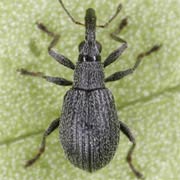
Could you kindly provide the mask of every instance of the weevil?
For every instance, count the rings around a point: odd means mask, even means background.
[[[106,88],[105,83],[112,81],[117,81],[130,74],[132,74],[139,65],[143,57],[147,56],[160,49],[160,45],[154,45],[151,49],[146,52],[139,54],[133,67],[123,71],[116,72],[105,78],[104,73],[104,69],[112,63],[116,61],[127,47],[127,42],[113,33],[110,35],[116,40],[120,41],[122,44],[118,49],[114,51],[101,63],[101,54],[102,46],[96,39],[96,27],[103,28],[107,27],[112,20],[117,16],[123,6],[119,4],[115,13],[104,25],[96,25],[96,19],[95,10],[91,8],[86,10],[85,20],[85,24],[75,20],[66,8],[61,0],[59,0],[62,7],[70,18],[74,23],[85,27],[85,39],[79,45],[79,56],[76,65],[66,57],[56,52],[53,48],[57,43],[60,36],[52,32],[42,23],[37,23],[39,29],[43,31],[53,38],[53,39],[48,48],[48,54],[61,64],[74,71],[74,82],[70,81],[63,78],[48,76],[40,72],[32,72],[25,69],[19,69],[18,71],[23,75],[27,75],[42,78],[52,83],[62,86],[71,86],[64,97],[63,108],[62,106],[61,116],[54,120],[44,132],[40,148],[38,152],[33,158],[26,162],[25,167],[29,167],[36,162],[44,151],[45,151],[46,139],[53,131],[59,127],[59,138],[66,156],[73,165],[89,172],[93,172],[106,166],[113,158],[118,147],[120,135],[120,131],[124,133],[132,144],[127,154],[127,161],[131,169],[138,179],[144,177],[134,166],[132,162],[132,155],[136,145],[135,138],[127,125],[118,119],[114,98],[110,90]],[[120,22],[119,30],[120,32],[127,23],[127,17]]]

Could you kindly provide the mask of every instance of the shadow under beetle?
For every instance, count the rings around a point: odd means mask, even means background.
[[[40,156],[45,150],[46,138],[52,132],[59,127],[60,140],[65,153],[70,162],[81,169],[92,172],[102,168],[110,162],[114,155],[118,146],[120,130],[122,131],[132,143],[132,145],[127,155],[127,161],[132,171],[139,178],[143,178],[142,174],[138,171],[136,169],[132,163],[132,154],[136,144],[135,139],[130,130],[124,123],[118,120],[117,112],[113,96],[109,89],[105,88],[105,83],[118,80],[134,72],[140,63],[142,58],[159,49],[161,45],[156,45],[146,52],[138,55],[134,67],[123,71],[116,72],[105,79],[103,69],[118,59],[118,58],[127,47],[126,41],[117,36],[115,32],[111,34],[112,38],[122,43],[122,45],[108,56],[102,64],[100,54],[102,49],[101,45],[96,39],[95,29],[98,27],[105,28],[116,17],[122,7],[120,3],[114,15],[103,25],[96,25],[96,19],[95,12],[92,8],[86,9],[85,24],[76,21],[68,11],[61,0],[58,0],[67,14],[73,22],[79,25],[85,26],[85,40],[79,44],[79,55],[77,64],[75,66],[69,59],[53,50],[52,48],[56,45],[59,39],[59,35],[57,35],[48,30],[42,23],[37,23],[38,27],[53,38],[53,39],[48,48],[49,55],[53,57],[59,63],[73,70],[74,70],[74,81],[72,82],[63,78],[47,76],[40,72],[31,72],[24,69],[17,70],[23,75],[28,75],[36,77],[40,77],[50,82],[63,86],[73,86],[65,95],[62,110],[61,117],[59,117],[52,122],[44,133],[39,151],[36,155],[25,164],[25,167],[32,165]],[[119,28],[119,33],[127,24],[127,17],[121,21]]]

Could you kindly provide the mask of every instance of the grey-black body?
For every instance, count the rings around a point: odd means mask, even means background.
[[[113,96],[110,91],[105,87],[105,83],[118,80],[134,72],[134,71],[139,65],[143,57],[150,55],[153,52],[157,51],[160,47],[159,45],[153,46],[149,51],[139,54],[133,67],[123,71],[116,72],[105,78],[103,70],[112,63],[115,62],[127,47],[127,42],[117,36],[113,32],[111,35],[113,39],[117,40],[123,44],[109,55],[102,63],[101,60],[101,52],[102,48],[100,43],[96,39],[96,27],[105,28],[117,15],[122,7],[120,3],[115,13],[104,25],[96,25],[96,17],[95,12],[92,8],[86,9],[85,24],[76,21],[65,7],[62,0],[59,0],[64,10],[73,22],[79,25],[85,26],[85,39],[79,45],[79,56],[76,65],[66,57],[53,50],[59,39],[59,35],[55,34],[47,29],[42,23],[37,23],[39,28],[53,38],[53,39],[48,48],[49,55],[53,57],[59,63],[74,71],[74,80],[73,82],[60,77],[54,77],[45,75],[39,72],[31,72],[24,69],[20,69],[21,74],[28,75],[36,77],[40,77],[48,81],[61,86],[72,86],[72,88],[66,93],[61,113],[61,116],[53,120],[43,135],[41,145],[37,154],[25,164],[25,168],[31,166],[41,155],[45,151],[46,139],[53,131],[59,127],[60,136],[60,140],[65,153],[70,162],[81,169],[91,172],[95,171],[103,167],[110,162],[114,155],[118,146],[120,131],[123,132],[132,143],[132,145],[127,154],[127,161],[132,171],[139,178],[143,178],[142,174],[138,171],[136,169],[132,163],[132,154],[136,145],[136,141],[127,125],[118,120],[117,113]],[[127,22],[126,17],[121,23],[119,27],[120,31],[126,26]]]
[[[100,62],[83,62],[77,64],[74,77],[75,77],[74,82],[75,82],[73,88],[69,90],[66,94],[64,98],[64,102],[60,122],[60,140],[64,150],[67,156],[71,163],[80,168],[86,170],[90,172],[97,170],[108,164],[114,155],[116,151],[118,145],[119,139],[119,131],[120,131],[118,119],[113,96],[110,91],[104,85],[104,80],[103,67]]]

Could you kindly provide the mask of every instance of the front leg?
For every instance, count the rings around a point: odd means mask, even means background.
[[[60,37],[59,35],[55,34],[47,29],[47,27],[41,23],[37,23],[38,28],[44,32],[46,33],[53,38],[53,39],[48,47],[48,51],[50,56],[54,58],[56,61],[65,66],[69,68],[74,70],[75,68],[75,67],[71,60],[70,60],[64,56],[58,53],[54,50],[52,49],[57,43]]]
[[[109,55],[105,60],[103,64],[104,64],[104,68],[111,64],[112,63],[117,60],[127,47],[127,43],[123,43],[122,46],[121,46],[116,50]]]
[[[120,37],[117,36],[117,34],[119,34],[128,24],[128,18],[127,17],[123,19],[122,20],[119,25],[118,27],[114,32],[110,33],[110,37],[114,40],[122,43],[126,43],[126,41]]]
[[[69,86],[73,84],[72,81],[67,80],[63,78],[57,77],[53,77],[45,75],[41,72],[32,72],[28,71],[25,69],[19,69],[16,71],[20,72],[21,75],[31,76],[34,77],[39,77],[44,79],[48,81],[49,82],[59,85],[64,86]]]
[[[121,46],[116,50],[113,52],[105,59],[104,64],[104,68],[112,63],[118,59],[119,57],[124,51],[127,47],[127,42],[123,39],[117,36],[117,34],[121,32],[127,25],[128,24],[127,17],[123,19],[120,23],[118,27],[118,29],[111,33],[110,34],[111,38],[115,40],[116,41],[123,43],[122,46]]]
[[[118,28],[112,33],[116,34],[119,34],[126,26],[127,28],[128,22],[128,17],[125,17],[124,20],[123,18],[119,24]]]
[[[154,52],[158,51],[161,47],[161,45],[154,45],[150,50],[144,53],[142,53],[137,56],[137,59],[133,67],[124,71],[120,71],[115,73],[111,75],[105,79],[105,82],[115,81],[121,79],[126,76],[133,73],[137,68],[139,65],[141,61],[144,57],[149,55]]]

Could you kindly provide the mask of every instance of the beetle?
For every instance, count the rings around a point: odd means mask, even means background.
[[[66,57],[56,52],[53,48],[57,43],[59,39],[59,35],[52,33],[43,23],[37,23],[39,29],[43,31],[53,38],[53,39],[48,48],[49,55],[53,57],[59,63],[74,71],[74,82],[70,81],[63,78],[44,75],[44,73],[38,72],[32,72],[25,69],[17,69],[22,74],[42,78],[52,83],[62,86],[73,86],[66,92],[61,113],[61,117],[59,117],[52,122],[44,133],[39,151],[33,158],[26,162],[25,167],[29,167],[36,162],[44,151],[45,151],[46,139],[53,131],[59,127],[59,137],[64,151],[69,161],[78,168],[85,170],[89,172],[93,172],[103,167],[109,163],[114,156],[118,146],[119,142],[120,131],[123,132],[132,143],[127,155],[127,161],[132,171],[138,178],[142,178],[143,176],[134,166],[132,162],[132,155],[136,145],[135,138],[127,125],[118,119],[114,98],[110,90],[106,88],[105,83],[118,80],[128,75],[133,73],[140,63],[143,58],[160,49],[160,45],[155,45],[149,50],[138,55],[134,66],[124,71],[118,71],[105,78],[104,73],[104,69],[112,63],[115,62],[127,47],[127,42],[112,32],[111,36],[122,43],[120,47],[114,51],[101,63],[101,56],[102,46],[96,39],[96,27],[104,28],[108,26],[111,21],[117,16],[123,6],[119,4],[115,13],[104,25],[96,25],[96,19],[95,10],[91,8],[86,10],[85,20],[85,24],[75,20],[66,8],[61,0],[59,0],[62,7],[70,18],[74,23],[85,27],[85,39],[79,45],[79,56],[76,65]],[[119,27],[121,31],[127,24],[127,19],[123,19]]]

